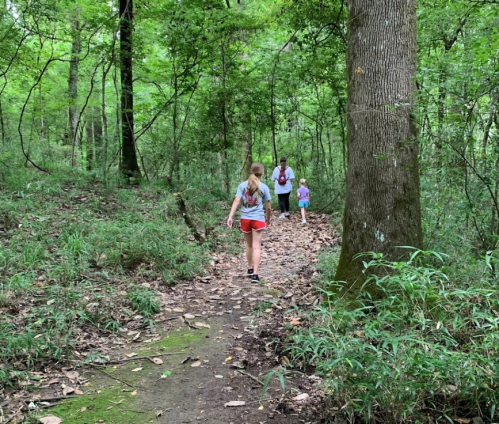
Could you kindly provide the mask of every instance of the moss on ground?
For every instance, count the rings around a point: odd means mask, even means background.
[[[148,344],[146,347],[135,351],[138,355],[148,355],[153,353],[178,352],[185,348],[189,347],[190,344],[196,342],[208,334],[210,330],[183,331],[178,329],[159,339],[159,341]]]
[[[104,422],[107,424],[131,424],[152,422],[155,418],[155,411],[142,411],[136,396],[138,394],[128,387],[121,385],[104,387],[93,395],[76,397],[65,401],[65,402],[51,409],[50,413],[62,419],[63,423],[80,424],[92,424],[98,422]]]
[[[150,410],[145,410],[141,398],[158,380],[165,371],[171,372],[171,364],[164,357],[165,363],[159,367],[146,359],[126,362],[121,365],[106,368],[104,372],[112,377],[134,385],[137,389],[121,384],[117,380],[113,386],[103,387],[104,383],[111,381],[101,374],[97,374],[86,385],[88,391],[92,391],[95,393],[69,399],[50,410],[50,414],[54,415],[62,419],[63,423],[80,424],[93,424],[99,422],[103,422],[107,424],[132,424],[153,422],[156,418],[156,411]],[[203,339],[216,328],[195,331],[178,329],[170,333],[156,342],[148,344],[145,348],[133,350],[139,356],[146,356],[158,353],[181,352],[193,344]],[[143,368],[138,371],[131,371],[138,368]]]

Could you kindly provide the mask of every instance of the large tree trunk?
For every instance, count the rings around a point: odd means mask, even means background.
[[[68,85],[69,107],[68,115],[69,117],[69,132],[70,142],[72,146],[72,152],[71,165],[76,167],[78,154],[79,144],[78,127],[79,123],[78,96],[78,79],[79,57],[81,50],[79,11],[77,8],[75,19],[71,22],[72,44],[72,52],[69,70]]]
[[[120,61],[121,83],[121,118],[122,140],[121,165],[121,170],[124,175],[128,177],[140,177],[141,175],[137,159],[134,136],[133,94],[132,50],[133,30],[133,0],[119,0],[120,10]]]
[[[408,252],[398,246],[422,247],[417,133],[413,118],[416,63],[416,9],[415,0],[381,0],[374,3],[370,0],[349,0],[347,68],[348,90],[347,112],[348,144],[347,196],[344,215],[342,249],[335,280],[346,281],[346,289],[356,288],[363,283],[362,261],[353,257],[358,253],[371,251],[383,253],[385,259],[398,261]]]

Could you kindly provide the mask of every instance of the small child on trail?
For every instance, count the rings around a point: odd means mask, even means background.
[[[306,208],[308,208],[310,199],[309,190],[306,186],[306,179],[302,179],[298,182],[300,183],[300,187],[297,191],[298,206],[300,207],[302,219],[302,225],[306,224]]]

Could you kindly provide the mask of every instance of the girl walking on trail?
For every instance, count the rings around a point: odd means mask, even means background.
[[[237,192],[230,211],[227,222],[228,228],[232,228],[233,222],[233,217],[240,203],[242,203],[241,212],[240,228],[244,234],[246,245],[246,255],[248,266],[247,274],[255,283],[260,281],[258,273],[261,256],[261,244],[263,235],[263,231],[270,222],[271,207],[270,202],[271,198],[268,186],[261,182],[260,179],[265,169],[261,163],[253,163],[251,167],[251,174],[247,181],[241,183],[238,187]]]
[[[280,160],[280,166],[275,168],[272,175],[272,179],[275,183],[275,192],[278,196],[279,201],[279,205],[281,213],[278,219],[282,219],[289,216],[289,200],[290,194],[292,190],[292,182],[295,177],[293,171],[287,164],[287,159],[284,155]]]
[[[300,187],[297,191],[297,193],[298,205],[301,211],[302,221],[302,225],[306,224],[306,208],[308,208],[310,200],[310,195],[309,190],[306,186],[306,180],[304,179],[300,179]]]

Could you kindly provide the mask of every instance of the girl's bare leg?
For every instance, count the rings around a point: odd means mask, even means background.
[[[301,215],[303,220],[307,219],[306,218],[305,207],[300,208],[301,210]]]
[[[263,236],[264,230],[259,230],[261,231],[253,231],[252,234],[252,244],[253,264],[254,274],[258,274],[258,271],[261,258],[261,244]]]
[[[253,263],[254,259],[253,254],[253,238],[252,233],[244,233],[244,235],[246,243],[246,256],[248,265],[248,269],[254,268],[253,267]]]

